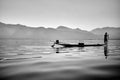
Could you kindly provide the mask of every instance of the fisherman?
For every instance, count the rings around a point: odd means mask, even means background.
[[[104,43],[107,44],[108,42],[109,36],[107,32],[104,34]]]
[[[59,44],[59,40],[56,40],[55,44]]]
[[[56,45],[54,44],[59,44],[59,40],[55,40],[57,41],[55,42],[54,43],[51,47],[54,47]]]

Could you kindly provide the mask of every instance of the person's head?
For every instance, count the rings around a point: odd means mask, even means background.
[[[56,44],[60,43],[59,42],[59,40],[56,40]]]
[[[107,32],[105,32],[105,35],[107,35]]]

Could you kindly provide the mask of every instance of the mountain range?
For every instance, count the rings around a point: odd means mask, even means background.
[[[117,28],[113,27],[104,27],[102,28],[97,28],[91,31],[92,33],[97,35],[100,36],[104,35],[104,34],[106,31],[109,35],[110,39],[120,39],[120,34],[119,36],[120,32],[120,27],[115,27]]]
[[[82,30],[78,28],[74,29],[69,28],[64,26],[59,26],[56,28],[51,28],[39,27],[35,28],[26,26],[25,25],[17,24],[7,24],[0,22],[0,38],[10,38],[25,39],[34,39],[49,40],[54,40],[58,39],[63,40],[74,40],[89,39],[103,39],[104,33],[107,32],[109,33],[110,37],[110,39],[120,39],[120,35],[119,37],[120,31],[120,27],[114,28],[116,27],[111,27],[97,28],[91,31]]]

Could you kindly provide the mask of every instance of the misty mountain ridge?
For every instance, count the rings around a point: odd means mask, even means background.
[[[25,26],[26,25],[16,24],[7,24],[0,22],[0,38],[23,38],[34,39],[49,40],[61,39],[62,40],[73,40],[88,39],[103,39],[103,36],[105,32],[111,33],[109,34],[112,35],[111,37],[115,35],[115,34],[118,35],[117,33],[120,33],[120,29],[119,31],[118,28],[111,28],[108,27],[104,28],[97,28],[91,31],[87,31],[79,29],[80,28],[72,29],[65,26],[58,26],[57,28],[53,28],[37,27],[36,28]],[[112,38],[116,39],[120,39],[120,37],[116,36]],[[101,35],[101,30],[104,33],[102,34]],[[113,29],[114,29],[114,33],[113,30]]]
[[[120,35],[119,37],[120,31],[120,27],[115,27],[117,28],[111,27],[105,27],[101,28],[97,28],[92,30],[91,33],[95,34],[99,36],[105,35],[104,34],[106,31],[109,35],[111,40],[112,39],[120,39]]]

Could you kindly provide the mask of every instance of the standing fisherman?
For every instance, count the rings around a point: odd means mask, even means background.
[[[104,44],[107,45],[109,37],[108,33],[106,32],[104,35]]]

